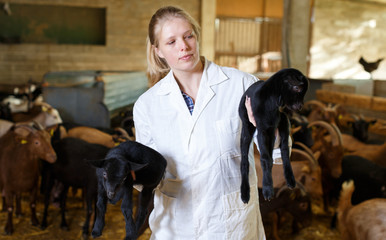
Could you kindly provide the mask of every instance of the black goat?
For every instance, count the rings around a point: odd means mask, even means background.
[[[335,181],[334,185],[335,187],[332,194],[334,198],[338,198],[340,193],[342,184],[346,181],[353,180],[355,185],[355,189],[351,197],[351,204],[356,205],[370,199],[377,198],[386,198],[386,168],[376,164],[362,157],[353,155],[347,155],[343,157],[342,164],[342,173],[340,177]],[[332,219],[331,226],[335,228],[336,213]]]
[[[122,212],[124,216],[126,224],[126,235],[125,239],[136,239],[138,231],[141,227],[146,217],[148,205],[151,202],[153,189],[159,184],[164,174],[166,167],[166,159],[159,153],[151,148],[137,142],[131,141],[127,141],[111,149],[103,160],[95,160],[90,162],[97,168],[98,186],[97,215],[92,234],[94,238],[101,236],[105,224],[104,219],[108,200],[112,204],[116,203],[122,198],[121,206]],[[143,188],[139,196],[140,202],[136,215],[136,223],[134,223],[132,216],[132,192],[134,184],[141,184]]]
[[[367,120],[363,118],[363,116],[357,117],[359,116],[354,115],[350,115],[353,117],[353,120],[346,122],[349,124],[348,125],[352,127],[352,135],[356,138],[362,142],[366,143],[368,140],[368,132],[369,126],[373,125],[378,121],[376,120]]]
[[[51,192],[54,185],[54,181],[57,180],[63,184],[64,188],[60,195],[60,205],[62,217],[61,228],[65,229],[69,228],[65,218],[66,195],[70,186],[74,188],[80,188],[84,190],[87,208],[85,220],[83,227],[83,235],[84,239],[87,239],[89,232],[89,228],[90,218],[94,210],[93,205],[96,201],[97,195],[97,182],[96,169],[86,160],[101,159],[105,157],[110,148],[97,144],[92,144],[80,139],[74,138],[64,138],[61,140],[52,143],[58,157],[57,161],[53,164],[43,164],[44,179],[42,179],[42,183],[44,183],[45,197],[45,203],[43,219],[40,227],[44,230],[47,226],[48,205],[50,200]]]
[[[265,81],[259,81],[250,86],[242,96],[239,107],[239,114],[242,122],[241,143],[241,152],[242,156],[240,169],[242,177],[241,188],[241,198],[244,203],[248,203],[250,197],[249,174],[249,167],[248,154],[250,145],[255,129],[257,128],[258,133],[257,137],[261,159],[261,164],[263,172],[263,185],[262,189],[264,198],[268,200],[272,198],[274,194],[272,176],[272,163],[273,165],[272,155],[275,139],[275,130],[279,129],[281,155],[283,163],[284,173],[288,186],[292,188],[295,187],[295,180],[290,163],[288,141],[290,127],[288,118],[286,114],[295,111],[299,111],[303,105],[303,100],[309,84],[308,79],[298,70],[291,68],[287,68],[279,71]],[[249,121],[245,103],[247,95],[251,100],[251,105],[254,118],[256,122],[256,127]]]
[[[292,130],[297,129],[299,129],[291,134],[294,142],[298,142],[302,143],[309,148],[311,148],[314,143],[314,141],[312,137],[312,128],[308,126],[309,122],[307,118],[306,117],[301,115],[294,112],[291,116],[290,118],[290,122],[292,127]],[[295,144],[294,148],[298,148]]]
[[[262,190],[263,189],[259,188],[259,198],[260,210],[263,220],[266,221],[269,216],[273,216],[278,217],[284,212],[288,212],[293,217],[292,226],[292,230],[294,234],[299,231],[298,224],[301,224],[304,228],[310,225],[312,221],[311,198],[309,194],[305,189],[301,182],[296,182],[296,186],[294,189],[290,189],[286,186],[282,186],[281,188],[275,188],[275,196],[272,200],[268,201],[264,200],[262,194]],[[279,239],[278,234],[278,229],[279,221],[272,221],[272,235],[274,239]],[[304,178],[300,181],[304,182]]]

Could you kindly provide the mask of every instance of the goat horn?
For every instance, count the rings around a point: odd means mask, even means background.
[[[117,131],[121,133],[120,134],[124,137],[128,139],[130,138],[127,132],[127,131],[120,127],[117,127],[113,129]]]
[[[359,119],[358,116],[354,114],[350,114],[351,117],[356,121],[360,120]]]
[[[38,130],[44,130],[44,128],[39,122],[35,121],[33,121],[33,127],[34,127]]]
[[[295,134],[297,132],[301,130],[302,126],[299,126],[295,128],[291,128],[291,134]]]
[[[297,141],[292,144],[297,145],[301,147],[303,147],[301,148],[309,154],[309,155],[313,156],[313,151],[303,143],[301,142],[299,142]]]
[[[296,153],[302,156],[308,160],[311,164],[311,167],[314,171],[318,165],[318,164],[315,159],[314,159],[312,155],[310,155],[305,151],[299,149],[293,148],[292,151],[294,153]]]
[[[280,195],[284,190],[288,189],[288,186],[285,184],[283,184],[283,186],[279,188],[279,189],[275,195],[275,197],[281,196]],[[297,181],[296,184],[298,183]]]
[[[307,122],[308,124],[308,119],[304,116],[302,115],[300,116],[303,121],[303,122]]]
[[[341,135],[339,138],[339,135],[335,128],[331,124],[324,121],[314,121],[309,124],[308,127],[311,127],[317,125],[325,128],[329,133],[331,135],[331,139],[333,146],[337,146],[341,145]],[[339,132],[340,134],[340,131]]]
[[[342,134],[341,133],[338,126],[335,124],[331,124],[334,129],[336,132],[338,137],[339,145],[342,146],[343,146]]]
[[[316,100],[311,100],[307,101],[304,105],[304,107],[307,107],[313,105],[317,106],[321,109],[325,109],[326,107],[326,105],[320,101]]]

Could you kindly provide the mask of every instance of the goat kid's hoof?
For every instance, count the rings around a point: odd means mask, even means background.
[[[267,201],[271,201],[269,200],[273,199],[274,194],[274,190],[273,187],[263,187],[262,191],[263,193],[264,199]]]
[[[93,230],[92,233],[92,237],[95,238],[99,237],[103,234],[101,232]]]
[[[243,202],[243,203],[247,204],[249,202],[250,198],[250,189],[249,185],[247,186],[243,186],[242,184],[241,189],[241,199]]]

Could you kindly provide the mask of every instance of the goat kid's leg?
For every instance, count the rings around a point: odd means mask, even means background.
[[[139,232],[139,231],[142,227],[148,214],[148,206],[150,205],[150,201],[152,201],[153,200],[152,195],[153,188],[144,188],[140,194],[139,195],[139,206],[137,207],[136,218],[136,230],[138,234]]]
[[[10,235],[12,234],[14,229],[13,228],[13,195],[11,194],[5,194],[5,197],[4,197],[7,210],[8,214],[7,223],[6,221],[5,230],[4,228],[5,232],[6,235]]]
[[[36,202],[37,196],[38,186],[37,184],[31,192],[30,199],[31,218],[31,224],[34,226],[38,226],[39,224],[39,222],[36,215]]]
[[[60,224],[61,229],[69,231],[69,227],[66,221],[65,213],[66,211],[66,200],[68,192],[69,186],[65,185],[62,192],[61,192],[60,196],[60,200],[61,218],[61,226]]]
[[[139,237],[145,232],[148,227],[149,229],[149,218],[150,214],[154,208],[154,196],[153,192],[152,192],[150,201],[149,201],[146,212],[147,213],[146,216],[145,220],[141,227],[138,229],[137,236]]]
[[[272,169],[273,163],[272,158],[272,154],[275,138],[274,140],[275,129],[271,128],[259,131],[257,137],[260,150],[260,157],[261,165],[263,173],[262,192],[265,200],[270,200],[273,198],[274,194],[272,175]]]
[[[102,183],[98,183],[98,194],[96,206],[96,216],[92,232],[92,237],[95,238],[101,236],[102,234],[103,229],[105,225],[105,216],[107,205],[107,194],[104,188]]]
[[[137,237],[137,233],[135,224],[133,219],[133,215],[132,206],[133,208],[132,199],[132,184],[131,182],[131,187],[127,186],[123,189],[125,189],[125,193],[123,194],[123,198],[121,204],[121,210],[125,220],[126,224],[126,235],[124,239],[127,240],[135,240]]]
[[[90,219],[93,212],[93,203],[95,198],[96,192],[89,189],[93,189],[93,187],[88,187],[82,190],[85,192],[86,207],[87,207],[84,225],[83,226],[83,232],[82,230],[83,239],[87,239],[89,235],[89,231]]]
[[[241,178],[241,188],[240,186],[241,194],[241,198],[244,203],[248,203],[250,199],[250,195],[249,174],[249,162],[248,155],[250,146],[253,136],[254,130],[255,132],[255,128],[249,121],[247,117],[246,119],[242,119],[242,129],[240,142],[241,154],[242,155],[240,168],[242,180]]]
[[[286,180],[287,186],[291,189],[295,187],[296,183],[291,164],[289,156],[290,156],[288,143],[289,141],[289,122],[287,116],[283,113],[281,113],[281,119],[278,127],[280,139],[280,147],[283,166],[284,175]]]

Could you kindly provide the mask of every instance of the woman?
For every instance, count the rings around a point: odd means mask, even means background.
[[[152,17],[149,24],[148,40],[148,69],[149,77],[155,84],[136,101],[134,108],[134,119],[136,130],[136,140],[159,151],[168,161],[167,171],[163,180],[155,191],[154,208],[149,218],[149,223],[152,234],[151,239],[266,239],[260,215],[257,188],[257,178],[254,163],[252,145],[249,156],[250,162],[251,199],[247,205],[242,202],[240,196],[240,138],[241,124],[238,114],[238,106],[242,95],[248,87],[257,80],[254,76],[232,68],[221,67],[199,56],[199,26],[185,11],[175,7],[165,7],[158,10]]]

